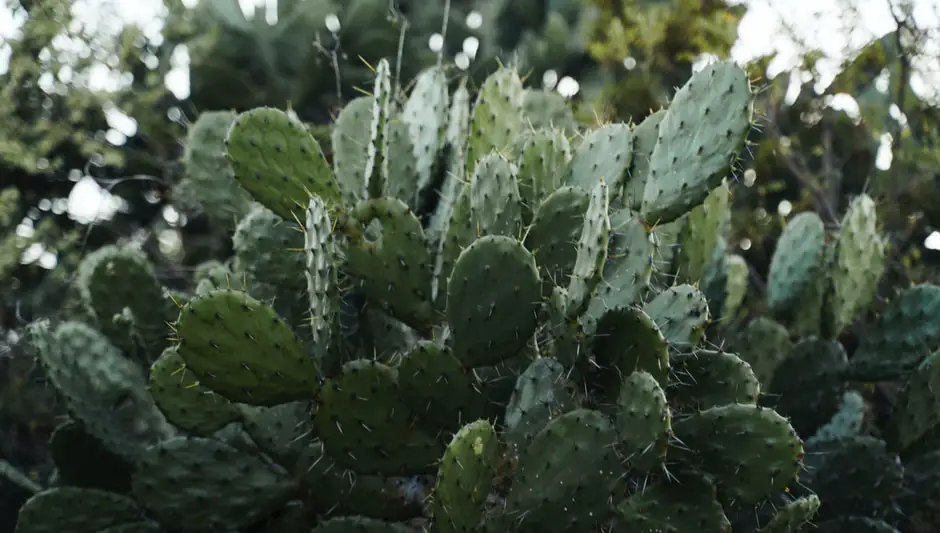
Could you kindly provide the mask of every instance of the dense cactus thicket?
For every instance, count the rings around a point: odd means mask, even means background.
[[[31,324],[31,343],[73,416],[51,438],[58,476],[23,506],[16,532],[249,532],[442,531],[796,532],[815,520],[823,531],[887,531],[899,509],[928,513],[927,488],[933,481],[938,414],[929,353],[940,341],[936,286],[909,288],[888,305],[850,363],[835,337],[873,300],[885,256],[870,198],[857,198],[836,235],[810,214],[794,217],[779,241],[767,290],[773,314],[793,331],[765,316],[742,325],[733,317],[747,293],[747,264],[724,250],[731,176],[752,124],[752,92],[746,72],[731,62],[715,62],[694,75],[669,104],[639,124],[605,124],[582,132],[558,94],[524,89],[515,68],[500,68],[472,96],[463,82],[451,93],[443,69],[426,69],[400,102],[386,60],[377,65],[374,93],[350,102],[336,119],[332,135],[333,161],[293,113],[273,108],[204,113],[191,129],[185,158],[187,189],[213,216],[235,218],[233,259],[201,265],[192,293],[172,293],[160,286],[146,257],[130,248],[106,247],[86,257],[79,274],[82,317]],[[888,443],[862,431],[865,402],[848,384],[910,375]],[[897,450],[925,465],[906,477]]]

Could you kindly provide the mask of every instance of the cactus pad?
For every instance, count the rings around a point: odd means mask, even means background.
[[[715,486],[706,477],[686,474],[674,482],[660,481],[631,496],[616,508],[622,524],[632,532],[639,533],[693,533],[704,531],[719,533],[730,533],[731,524],[717,499]]]
[[[647,372],[637,371],[629,375],[621,386],[617,406],[615,422],[620,438],[619,447],[632,468],[643,471],[650,471],[663,462],[665,458],[669,441],[672,435],[671,414],[664,392],[655,378]]]
[[[338,185],[318,143],[303,123],[280,110],[268,107],[262,107],[243,112],[237,116],[230,129],[225,141],[226,154],[238,181],[257,201],[283,218],[293,220],[305,210],[311,195],[319,196],[331,206],[341,200]]]
[[[574,409],[577,404],[565,386],[564,377],[567,369],[554,359],[542,357],[533,361],[519,377],[505,413],[505,432],[507,439],[523,447],[547,424],[559,415]]]
[[[710,323],[708,306],[704,296],[700,291],[691,285],[684,284],[671,287],[661,293],[644,306],[644,310],[660,328],[666,339],[672,347],[682,350],[687,350],[697,345],[703,336],[705,327]]]
[[[856,314],[869,305],[876,295],[878,283],[885,269],[885,243],[878,230],[875,203],[869,196],[862,194],[852,201],[842,221],[841,229],[835,249],[835,255],[831,278],[831,292],[829,300],[834,328],[837,334],[854,320]]]
[[[436,66],[423,70],[415,79],[414,86],[404,106],[402,118],[407,127],[411,141],[416,167],[416,191],[422,191],[430,184],[434,167],[443,144],[449,109],[449,98],[446,74],[442,68]],[[400,156],[400,152],[394,152],[396,157]],[[394,164],[394,160],[389,164]]]
[[[434,320],[431,299],[432,264],[424,233],[419,220],[403,202],[396,199],[384,198],[360,203],[353,211],[353,219],[366,225],[378,219],[382,227],[381,236],[374,241],[361,238],[347,248],[347,267],[350,273],[362,281],[364,294],[375,302],[387,307],[391,314],[416,329],[423,329]]]
[[[194,376],[186,369],[182,358],[174,348],[167,348],[160,357],[152,366],[150,372],[150,391],[156,403],[170,423],[183,430],[194,434],[207,436],[221,429],[238,418],[238,411],[229,401],[200,385]]]
[[[767,389],[771,385],[774,373],[777,367],[790,352],[792,345],[788,332],[785,327],[769,318],[765,317],[757,317],[749,322],[735,338],[732,344],[732,349],[745,361],[749,364],[762,385]]]
[[[141,511],[134,501],[125,496],[100,490],[71,487],[55,487],[38,493],[29,498],[20,510],[15,533],[97,533],[108,528],[141,521]]]
[[[274,405],[288,401],[310,398],[316,392],[318,373],[314,361],[305,354],[300,341],[271,308],[242,292],[221,289],[190,301],[181,311],[176,330],[179,340],[178,352],[200,383],[229,400],[254,405]]]
[[[646,117],[642,122],[634,127],[633,131],[634,143],[629,176],[625,182],[624,188],[617,205],[635,212],[639,212],[642,206],[644,192],[648,178],[651,158],[659,136],[659,126],[666,113],[666,109],[661,109]]]
[[[570,276],[577,258],[578,248],[578,239],[583,230],[585,214],[590,202],[590,195],[576,188],[562,187],[549,194],[539,205],[525,239],[526,246],[535,256],[546,290],[556,286],[563,286]]]
[[[576,148],[562,180],[565,185],[577,187],[586,192],[594,190],[600,180],[606,182],[610,188],[611,196],[619,195],[632,159],[634,138],[627,124],[610,124],[589,132]]]
[[[462,252],[456,263],[448,283],[447,318],[453,333],[455,354],[464,365],[472,367],[493,365],[518,353],[528,341],[537,328],[537,314],[540,303],[540,284],[535,260],[522,244],[512,238],[503,236],[487,236],[479,239]]]
[[[804,212],[796,215],[788,222],[778,240],[771,261],[767,282],[767,303],[772,309],[782,310],[791,306],[804,296],[818,275],[825,248],[825,235],[823,222],[818,215],[812,212]]]
[[[501,67],[487,78],[480,89],[473,107],[466,157],[466,174],[472,175],[478,161],[493,150],[504,152],[514,145],[523,125],[524,86],[515,69],[511,67]]]
[[[792,501],[785,506],[779,509],[771,521],[766,525],[760,529],[758,533],[797,533],[810,523],[819,511],[821,503],[819,497],[815,495],[809,495]]]
[[[597,321],[608,309],[635,304],[643,292],[649,287],[657,245],[640,220],[626,209],[617,212],[611,219],[612,226],[607,259],[603,272],[603,277],[581,320],[587,332],[592,333]]]
[[[518,185],[518,168],[498,153],[494,151],[483,156],[477,163],[470,184],[470,204],[471,222],[478,235],[503,235],[520,239],[523,208]]]
[[[564,414],[555,419],[539,432],[520,456],[512,487],[506,501],[506,515],[513,519],[526,521],[532,527],[566,531],[577,525],[588,528],[601,521],[614,484],[622,469],[613,448],[618,438],[612,422],[602,413],[585,409],[578,409]]]
[[[351,204],[362,200],[365,195],[365,177],[367,154],[371,140],[370,132],[374,98],[370,96],[360,96],[346,103],[336,119],[331,138],[335,176],[347,204]]]
[[[212,439],[178,437],[156,444],[142,457],[133,478],[133,494],[136,500],[163,524],[192,531],[213,531],[223,528],[240,528],[245,527],[272,513],[287,501],[293,486],[286,473],[254,456]]]
[[[527,137],[520,154],[519,173],[519,190],[523,201],[529,212],[535,211],[542,201],[554,191],[558,190],[561,183],[562,173],[571,160],[571,150],[569,142],[563,133],[557,130],[536,130]]]
[[[645,188],[641,212],[650,223],[668,223],[700,204],[730,171],[732,159],[744,145],[751,123],[751,92],[747,73],[731,61],[721,61],[707,66],[696,74],[677,92],[659,126],[659,137],[650,160],[650,174]]]
[[[422,341],[402,358],[397,368],[402,397],[405,402],[420,419],[426,419],[434,423],[436,427],[448,427],[461,420],[472,420],[484,414],[484,397],[480,394],[476,381],[468,370],[462,366],[449,349],[428,341]]]
[[[804,454],[802,443],[787,420],[772,410],[751,405],[734,404],[713,408],[693,414],[673,424],[675,435],[692,453],[682,446],[669,450],[674,457],[691,461],[701,470],[714,478],[729,497],[745,502],[755,503],[771,493],[783,490],[795,480],[801,468]]]
[[[650,374],[663,386],[666,382],[669,370],[668,343],[659,329],[650,317],[640,309],[628,307],[613,308],[602,316],[596,327],[593,351],[596,364],[599,368],[598,377],[603,381],[605,386],[619,388],[621,376],[629,375],[635,371],[644,371]],[[611,397],[616,398],[616,392]]]
[[[585,214],[581,233],[578,243],[576,259],[567,291],[568,295],[568,317],[576,317],[583,313],[595,288],[601,280],[608,255],[608,247],[611,225],[608,215],[609,206],[608,185],[602,180],[593,188],[588,208]]]
[[[499,444],[496,432],[492,425],[485,420],[478,420],[461,428],[454,437],[444,453],[439,469],[433,497],[430,504],[431,513],[434,519],[435,530],[444,533],[462,533],[473,530],[480,521],[486,499],[489,495],[499,458]]]
[[[760,383],[749,365],[735,354],[709,350],[697,350],[692,353],[672,357],[674,381],[669,390],[671,400],[682,409],[697,411],[734,403],[756,405],[760,392]]]
[[[888,304],[876,322],[867,328],[866,333],[852,359],[852,374],[857,379],[870,381],[893,379],[913,370],[934,350],[940,347],[940,287],[929,284],[920,284],[905,290]]]
[[[317,400],[318,410],[314,417],[314,426],[325,447],[326,452],[342,464],[362,474],[387,474],[392,475],[424,473],[432,469],[444,447],[432,437],[415,428],[413,414],[402,401],[396,370],[371,360],[355,360],[345,364],[340,375],[325,381]]]

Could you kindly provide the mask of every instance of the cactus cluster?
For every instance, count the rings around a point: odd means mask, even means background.
[[[155,294],[149,299],[97,285],[95,274],[84,277],[89,303],[99,313],[98,329],[80,322],[33,324],[32,342],[75,419],[56,433],[60,479],[24,504],[16,532],[231,531],[576,531],[609,527],[624,531],[731,531],[731,518],[767,501],[785,503],[760,531],[796,532],[819,508],[818,499],[788,497],[803,471],[804,444],[785,417],[762,405],[761,378],[738,354],[704,347],[711,312],[693,272],[704,275],[712,251],[702,244],[668,259],[690,269],[682,284],[663,283],[669,237],[689,241],[722,226],[733,162],[750,129],[752,91],[744,70],[730,62],[717,62],[694,74],[668,107],[640,124],[607,124],[579,134],[555,127],[559,105],[531,107],[516,70],[505,66],[489,77],[472,100],[464,82],[452,90],[437,66],[423,73],[404,101],[396,100],[387,62],[377,65],[374,93],[352,102],[339,114],[333,135],[336,158],[329,164],[313,135],[286,111],[262,107],[233,116],[222,140],[203,144],[216,155],[220,143],[230,172],[219,173],[220,187],[233,179],[256,203],[236,227],[234,260],[201,266],[194,293],[173,297],[179,311],[166,330],[170,343],[155,340],[151,327],[168,296]],[[134,290],[154,291],[155,278],[130,250],[107,250]],[[103,472],[81,474],[88,456],[69,449],[93,449]],[[139,337],[150,358],[129,357]],[[547,102],[558,94],[537,92]]]
[[[704,268],[703,288],[710,304],[727,310],[725,317],[708,328],[711,338],[727,346],[753,368],[763,394],[758,404],[783,414],[805,441],[807,473],[790,493],[800,498],[787,506],[797,516],[811,508],[818,531],[865,531],[928,530],[937,510],[926,484],[940,482],[935,460],[940,446],[940,403],[934,386],[940,342],[940,287],[927,283],[906,287],[887,302],[875,301],[886,266],[887,241],[880,233],[874,200],[863,193],[850,201],[839,225],[828,229],[814,212],[799,212],[790,217],[777,241],[768,274],[765,299],[767,314],[740,318],[741,293],[747,293],[748,267],[739,256],[727,253],[723,240],[728,227],[704,223],[704,214],[689,213],[673,233],[681,244],[673,266],[696,264],[682,258],[692,250],[684,238],[692,233],[717,244]],[[766,530],[775,531],[785,513],[776,502],[753,513],[761,521],[771,521]],[[890,388],[898,391],[886,414],[874,412],[875,396]],[[858,338],[855,350],[848,350],[839,339]],[[853,327],[862,316],[873,315],[864,327]],[[708,213],[713,221],[728,214]],[[753,523],[753,517],[741,517],[741,523]],[[744,265],[739,274],[733,264]]]

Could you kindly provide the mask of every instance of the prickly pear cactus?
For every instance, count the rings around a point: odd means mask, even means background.
[[[540,532],[596,530],[618,524],[641,531],[726,531],[731,514],[800,485],[804,446],[788,421],[769,407],[759,407],[760,383],[751,366],[734,353],[704,349],[711,313],[696,279],[677,286],[658,284],[656,223],[678,220],[688,224],[682,239],[699,243],[678,261],[702,271],[724,217],[706,201],[713,192],[723,206],[721,183],[750,126],[750,90],[745,72],[730,61],[717,63],[694,75],[660,117],[642,125],[608,124],[591,131],[572,132],[555,105],[538,107],[513,68],[503,67],[482,84],[474,106],[464,83],[450,96],[439,70],[427,70],[401,105],[387,62],[381,62],[373,95],[352,102],[336,121],[332,166],[311,133],[289,113],[269,107],[242,112],[233,118],[223,145],[232,178],[259,206],[240,222],[233,262],[203,265],[195,292],[180,302],[152,366],[132,361],[89,325],[80,351],[65,350],[60,335],[37,336],[36,346],[77,419],[111,452],[123,452],[131,467],[129,492],[122,495],[45,489],[23,510],[18,531],[58,531],[76,522],[67,509],[97,530],[121,526],[193,531],[411,531],[415,522],[432,531]],[[139,424],[126,428],[111,421],[115,404],[130,411]],[[95,389],[99,375],[107,379],[108,389]]]

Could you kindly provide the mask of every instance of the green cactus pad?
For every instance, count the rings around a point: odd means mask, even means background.
[[[446,229],[446,233],[440,243],[440,248],[436,258],[433,284],[435,307],[439,309],[445,309],[447,300],[447,282],[452,272],[459,255],[478,237],[470,217],[470,196],[469,187],[464,187],[461,191],[450,214],[451,218]]]
[[[298,401],[267,407],[239,405],[242,427],[260,449],[286,464],[291,464],[308,451],[314,444],[311,438],[310,420],[312,410],[316,407],[310,402]]]
[[[891,423],[891,434],[894,446],[908,454],[913,450],[928,450],[940,446],[940,356],[938,351],[926,359],[911,375],[900,394]]]
[[[58,473],[58,477],[62,484],[68,486],[99,489],[124,494],[129,492],[132,468],[132,463],[105,448],[101,441],[90,434],[77,421],[68,421],[56,427],[49,441],[49,450]]]
[[[417,162],[413,155],[414,151],[412,140],[409,134],[408,125],[397,116],[393,116],[388,122],[388,154],[396,154],[388,159],[388,177],[386,185],[388,196],[400,199],[411,207],[416,209],[420,206],[418,192]]]
[[[525,244],[535,257],[546,291],[555,286],[563,286],[571,275],[577,258],[578,246],[578,239],[583,230],[584,220],[590,201],[590,195],[578,189],[570,187],[561,187],[550,194],[539,205],[525,239]]]
[[[660,109],[646,117],[642,122],[634,127],[633,131],[634,143],[629,176],[625,182],[624,189],[616,205],[638,213],[642,207],[644,192],[649,174],[650,163],[659,135],[659,126],[666,114],[666,109]]]
[[[897,529],[881,520],[859,516],[848,516],[825,521],[817,523],[813,533],[842,533],[846,532],[859,533],[902,533]]]
[[[305,267],[310,325],[315,353],[324,370],[332,368],[331,361],[326,360],[331,351],[333,337],[338,336],[336,315],[339,311],[340,303],[339,289],[337,285],[337,274],[335,265],[338,255],[332,232],[332,226],[327,207],[319,198],[313,197],[309,202],[304,230]]]
[[[237,115],[231,111],[207,111],[200,114],[197,119],[188,129],[182,158],[184,175],[173,198],[180,200],[184,206],[197,208],[205,213],[213,223],[230,230],[233,222],[244,216],[251,208],[251,197],[234,179],[234,175],[224,154],[224,140],[232,123]]]
[[[364,178],[368,196],[373,199],[385,197],[389,169],[388,152],[388,125],[391,112],[390,102],[392,94],[390,66],[387,58],[382,58],[375,69],[376,73],[373,92],[373,105],[370,129],[370,141],[367,147]]]
[[[286,220],[295,220],[297,216],[302,216],[311,195],[318,196],[331,205],[341,202],[338,185],[318,143],[302,123],[279,109],[267,107],[260,107],[239,114],[231,126],[225,141],[226,155],[234,171],[235,178],[257,201]]]
[[[733,319],[747,296],[749,281],[749,267],[746,261],[742,256],[735,254],[728,254],[725,259],[725,268],[726,272],[725,287],[725,291],[726,295],[720,308],[721,318],[728,319]]]
[[[843,395],[842,404],[831,420],[817,430],[812,437],[806,439],[806,447],[813,447],[827,441],[849,438],[860,434],[865,420],[867,408],[865,401],[862,395],[856,391],[850,390]]]
[[[734,339],[731,345],[732,350],[750,365],[761,384],[766,388],[770,387],[776,368],[790,352],[792,348],[792,343],[789,337],[789,333],[784,326],[767,317],[757,317],[749,322]]]
[[[786,419],[770,409],[740,403],[707,409],[673,423],[675,436],[684,445],[670,449],[670,456],[688,462],[714,478],[727,496],[745,503],[756,503],[769,494],[786,489],[789,483],[794,482],[801,468],[804,454],[802,443]]]
[[[433,423],[435,427],[449,428],[463,420],[472,420],[485,414],[485,399],[479,391],[479,386],[470,371],[461,365],[449,348],[444,347],[429,341],[422,341],[402,358],[397,367],[402,397],[406,403],[419,418]]]
[[[432,470],[444,447],[433,437],[414,427],[414,413],[403,403],[396,370],[371,360],[355,360],[345,364],[340,375],[325,381],[317,400],[318,410],[314,418],[314,426],[325,447],[325,451],[343,465],[360,473],[398,475],[425,473]]]
[[[641,212],[651,224],[668,223],[700,204],[730,171],[732,159],[743,146],[750,128],[752,98],[747,73],[732,61],[720,61],[707,66],[696,74],[677,92],[659,126],[659,137],[650,160],[649,177],[645,187]]]
[[[878,223],[875,203],[869,196],[862,194],[852,201],[842,221],[840,234],[835,249],[835,256],[831,274],[831,290],[828,302],[836,335],[854,320],[856,314],[870,304],[876,295],[878,283],[885,269],[885,250],[886,244],[878,231]]]
[[[697,411],[733,403],[756,405],[760,392],[760,383],[749,365],[735,354],[709,350],[697,350],[691,353],[674,356],[671,361],[673,366],[673,382],[669,388],[670,398],[681,410]]]
[[[523,208],[518,185],[518,168],[498,153],[494,151],[485,155],[478,161],[470,182],[470,205],[471,223],[478,235],[503,235],[521,239],[522,214]]]
[[[537,326],[537,314],[540,304],[540,284],[535,259],[520,242],[505,236],[485,236],[477,240],[460,254],[448,283],[447,316],[454,340],[455,355],[465,366],[472,367],[493,365],[518,353],[530,339]]]
[[[857,436],[823,442],[809,450],[810,463],[808,469],[810,473],[809,485],[825,504],[820,513],[820,519],[829,519],[855,513],[866,516],[883,517],[889,513],[897,495],[903,491],[904,469],[897,454],[888,450],[884,441],[871,436]]]
[[[272,513],[285,503],[294,487],[286,473],[254,456],[213,439],[177,437],[155,445],[142,457],[133,478],[133,494],[136,500],[161,523],[174,528],[184,528],[188,531],[213,531],[224,528],[243,528]]]
[[[691,349],[698,344],[704,335],[704,329],[710,322],[708,306],[704,295],[696,288],[686,284],[671,287],[662,292],[645,305],[644,310],[659,327],[671,347],[683,350]]]
[[[615,423],[620,437],[619,446],[631,468],[643,471],[650,471],[662,463],[666,456],[668,444],[672,434],[671,422],[672,418],[665,394],[656,379],[646,371],[638,371],[630,374],[621,386],[616,410]]]
[[[271,308],[242,292],[221,289],[190,301],[182,310],[175,329],[179,339],[178,351],[189,370],[193,372],[201,384],[231,401],[257,405],[275,405],[284,402],[311,398],[316,391],[318,372],[314,361],[304,353],[301,342]]]
[[[593,352],[596,366],[599,370],[595,373],[603,388],[609,389],[611,398],[616,398],[622,376],[629,375],[635,371],[644,371],[653,376],[659,384],[665,386],[670,368],[667,341],[652,319],[641,309],[629,307],[618,307],[610,310],[604,314],[598,322],[594,336]]]
[[[554,418],[577,407],[577,403],[565,386],[566,368],[556,360],[544,357],[534,360],[518,378],[511,398],[505,412],[504,431],[506,438],[522,448]]]
[[[450,107],[449,101],[448,82],[444,69],[438,66],[434,66],[421,71],[414,80],[414,86],[403,108],[402,119],[407,126],[416,165],[416,192],[422,191],[430,184],[434,167],[437,163],[437,159],[445,140],[444,136]],[[396,159],[402,154],[398,151],[394,151]],[[395,158],[389,163],[394,164]]]
[[[166,322],[172,319],[172,307],[163,297],[163,289],[147,257],[141,252],[133,249],[114,246],[106,246],[89,253],[79,265],[77,282],[80,294],[86,305],[94,312],[98,327],[111,342],[130,356],[145,364],[152,362],[160,353],[152,347],[162,345],[167,335]],[[132,335],[128,336],[128,330],[114,318],[123,315],[130,317]]]
[[[38,493],[29,498],[20,510],[14,533],[98,533],[104,529],[130,523],[142,521],[141,510],[134,501],[124,496],[96,489],[69,487],[55,487]]]
[[[365,195],[365,173],[368,148],[371,141],[371,127],[372,113],[375,102],[373,96],[360,96],[346,103],[336,119],[331,136],[335,176],[347,204],[353,204],[363,199]]]
[[[424,329],[435,319],[431,301],[432,264],[421,222],[401,200],[389,198],[361,202],[352,212],[353,219],[365,225],[377,220],[382,226],[381,236],[373,241],[362,239],[350,244],[347,250],[347,270],[362,282],[364,294],[373,301],[387,307],[392,315],[416,329]]]
[[[940,348],[940,287],[930,284],[920,284],[905,290],[891,301],[874,324],[867,328],[866,333],[852,359],[852,374],[856,379],[870,381],[894,379],[913,370],[934,350]]]
[[[255,203],[255,208],[238,224],[232,239],[234,255],[234,270],[242,275],[235,288],[243,287],[246,292],[259,301],[272,302],[272,307],[291,324],[301,324],[308,312],[308,304],[305,292],[306,288],[305,272],[304,235],[294,220],[286,221],[261,205]],[[227,284],[218,288],[232,288]]]
[[[578,409],[564,414],[555,419],[539,432],[520,456],[510,492],[506,500],[506,514],[508,518],[527,522],[531,531],[543,528],[559,531],[593,528],[603,521],[608,500],[622,468],[614,450],[617,434],[612,422],[600,412],[584,409]]]
[[[578,321],[569,319],[567,312],[568,299],[566,289],[557,286],[552,289],[548,302],[548,310],[549,330],[551,334],[549,353],[563,365],[570,367],[581,361],[581,348],[587,338],[581,325]]]
[[[562,173],[569,163],[572,157],[570,143],[563,133],[558,130],[537,130],[526,137],[519,160],[519,190],[524,204],[530,213],[536,210],[540,205],[552,192],[558,190],[561,184]]]
[[[500,67],[485,80],[479,91],[473,108],[466,157],[466,175],[473,175],[477,162],[484,156],[494,150],[501,152],[507,150],[514,145],[523,125],[524,87],[516,70],[511,67]]]
[[[792,501],[785,506],[779,509],[770,522],[758,531],[758,533],[798,533],[813,520],[820,508],[821,503],[819,497],[815,495],[809,495]]]
[[[557,129],[567,134],[577,131],[578,125],[573,112],[566,99],[556,91],[552,91],[533,89],[525,89],[523,105],[524,118],[531,128],[535,130],[544,129]]]
[[[633,495],[618,505],[617,510],[621,524],[631,532],[640,533],[697,533],[705,531],[717,533],[730,533],[731,525],[717,498],[715,486],[704,476],[684,474],[673,483],[660,481]]]
[[[608,256],[603,272],[603,277],[581,320],[587,334],[592,334],[596,323],[607,310],[618,307],[634,305],[650,283],[656,249],[656,243],[641,221],[632,213],[625,209],[617,212],[611,219],[611,235],[608,247]]]
[[[726,179],[706,197],[703,203],[692,210],[684,217],[684,223],[679,235],[679,244],[675,259],[675,271],[682,282],[694,283],[703,277],[705,269],[719,240],[730,208],[730,188]]]
[[[462,79],[453,95],[445,133],[444,150],[441,165],[444,169],[444,179],[439,191],[435,190],[436,208],[431,216],[427,229],[430,239],[434,242],[442,241],[451,218],[455,203],[465,187],[466,179],[466,164],[465,157],[468,143],[470,126],[470,96],[466,86],[466,79]],[[469,205],[468,205],[466,219],[469,223]]]
[[[167,348],[150,369],[150,391],[157,405],[170,423],[183,430],[196,435],[207,436],[221,429],[238,418],[238,409],[227,400],[198,383],[195,377],[187,371],[183,360],[175,348]]]
[[[346,517],[339,517],[330,519],[319,524],[311,533],[414,533],[413,530],[402,524],[391,522],[387,522],[377,519],[358,516],[350,516]]]
[[[769,269],[766,295],[768,307],[775,310],[783,310],[794,305],[804,296],[819,273],[825,245],[825,233],[823,221],[815,212],[802,212],[792,217],[787,224],[777,241]]]
[[[619,195],[632,160],[634,139],[628,124],[618,124],[609,124],[589,132],[576,148],[562,180],[565,185],[577,187],[586,192],[593,191],[601,180],[610,186],[611,196]]]
[[[795,344],[787,355],[776,368],[766,400],[776,411],[789,418],[800,435],[809,435],[833,416],[838,409],[847,386],[848,358],[844,348],[839,342],[812,337]]]
[[[438,472],[434,493],[429,506],[434,522],[434,530],[441,533],[462,533],[473,530],[481,520],[485,503],[489,495],[499,459],[499,442],[495,429],[487,420],[478,420],[462,427],[454,437],[444,453]]]
[[[172,430],[148,393],[146,379],[140,367],[125,357],[99,332],[80,322],[64,322],[51,332],[46,322],[30,324],[28,334],[45,368],[47,377],[64,399],[71,413],[82,422],[86,430],[101,442],[110,451],[131,460],[149,445],[172,434]]]
[[[403,478],[362,475],[344,468],[322,452],[322,443],[310,441],[304,460],[295,467],[301,474],[301,483],[316,496],[316,501],[309,503],[309,509],[323,516],[359,515],[375,519],[392,520],[406,520],[421,516],[424,512],[424,501],[428,495],[425,489],[427,478]],[[309,527],[302,532],[309,533]]]
[[[582,229],[578,243],[577,254],[570,281],[567,288],[568,298],[568,317],[573,318],[581,315],[587,306],[594,290],[601,281],[605,264],[608,256],[608,247],[611,229],[611,224],[608,214],[609,206],[608,185],[603,179],[593,188],[588,208],[585,214]]]

